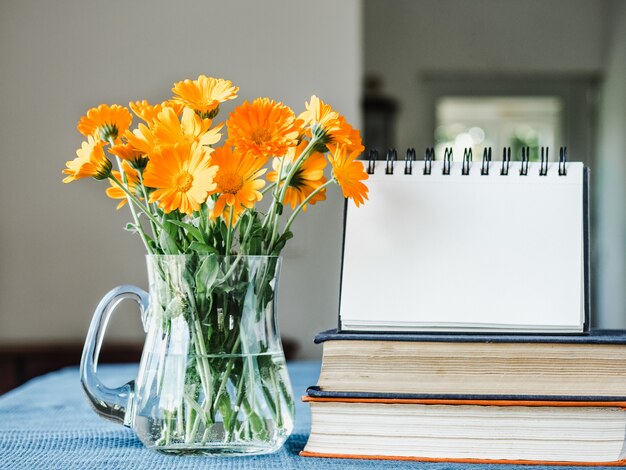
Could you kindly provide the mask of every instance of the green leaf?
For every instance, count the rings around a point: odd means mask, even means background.
[[[183,222],[174,220],[168,221],[173,224],[182,228],[198,242],[205,243],[205,240],[201,231],[196,227],[188,223]]]
[[[148,239],[148,244],[152,250],[155,254],[163,254],[161,249],[158,245],[153,239],[149,238]]]
[[[173,220],[164,216],[163,221],[163,226],[165,230],[170,236],[175,237],[178,231],[178,230],[177,226],[172,222],[176,222]]]
[[[161,230],[159,234],[159,243],[163,252],[166,254],[178,254],[179,250],[174,237],[167,232],[167,230]]]
[[[219,264],[216,255],[210,255],[205,258],[197,269],[195,277],[196,288],[197,292],[210,292],[214,286],[215,282],[219,273]]]
[[[218,254],[218,251],[213,247],[200,242],[195,241],[193,242],[192,242],[188,248],[189,253],[190,252],[194,252],[200,254]]]
[[[183,314],[183,310],[184,304],[180,297],[176,296],[170,301],[165,310],[164,315],[164,319],[169,320]]]
[[[245,219],[241,222],[242,224],[239,231],[241,252],[247,255],[261,255],[265,229],[263,229],[261,221],[260,221],[257,213],[250,213],[252,212],[244,214]]]
[[[128,231],[132,233],[137,233],[137,227],[136,225],[131,223],[127,223],[125,227],[124,226],[124,230]]]
[[[286,242],[292,238],[293,238],[293,233],[290,231],[286,231],[280,236],[274,245],[271,255],[274,256],[278,256],[286,244]]]
[[[229,394],[225,392],[221,394],[217,407],[222,417],[224,424],[225,429],[232,429],[234,422],[233,422],[236,418],[236,414],[232,408],[232,403]]]

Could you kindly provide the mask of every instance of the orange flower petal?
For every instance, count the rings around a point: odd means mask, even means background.
[[[266,98],[257,98],[251,104],[247,101],[232,112],[226,124],[228,129],[229,143],[242,153],[250,153],[256,157],[267,158],[273,156],[284,156],[290,148],[296,146],[301,132],[300,126],[292,110],[283,104]]]

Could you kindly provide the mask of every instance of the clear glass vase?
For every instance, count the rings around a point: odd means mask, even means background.
[[[131,286],[122,286],[105,297],[96,311],[85,346],[81,368],[83,386],[96,411],[108,418],[132,427],[141,441],[149,448],[168,453],[224,455],[259,454],[272,452],[280,448],[292,431],[294,414],[294,403],[276,318],[276,304],[280,258],[266,256],[166,255],[148,255],[149,294]],[[95,369],[102,336],[102,329],[116,304],[128,297],[135,299],[140,305],[147,335],[137,380],[117,389],[108,389],[98,380]]]

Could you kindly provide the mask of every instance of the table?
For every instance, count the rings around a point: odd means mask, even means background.
[[[275,454],[263,456],[218,458],[199,456],[189,457],[159,454],[144,447],[131,430],[102,419],[91,410],[80,386],[77,367],[68,368],[36,378],[0,398],[0,470],[33,470],[56,469],[60,470],[125,469],[233,469],[247,468],[270,469],[353,469],[362,468],[439,470],[490,467],[501,470],[557,469],[555,467],[497,466],[441,463],[305,458],[297,455],[305,445],[310,425],[310,414],[307,406],[299,400],[308,386],[317,382],[320,366],[319,362],[300,362],[289,363],[289,371],[296,398],[296,419],[294,432],[283,448]],[[105,384],[114,386],[135,378],[137,365],[104,365],[99,367],[99,375]]]

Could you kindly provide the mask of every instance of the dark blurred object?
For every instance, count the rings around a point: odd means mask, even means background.
[[[79,365],[83,347],[83,343],[67,343],[57,344],[52,343],[48,344],[24,344],[0,345],[0,394],[4,393],[35,377],[64,367]],[[126,343],[128,344],[105,344],[102,349],[100,357],[100,363],[127,363],[138,362],[143,348],[142,344]]]
[[[69,366],[79,366],[83,347],[83,343],[67,343],[57,344],[51,343],[49,344],[0,344],[0,395],[18,386],[35,377]],[[116,344],[104,344],[100,354],[99,363],[138,363],[143,349],[143,343],[118,343]],[[299,349],[298,341],[288,338],[282,338],[283,347],[287,360],[294,360]]]
[[[362,101],[362,107],[364,122],[364,141],[366,149],[364,155],[369,155],[370,150],[377,149],[382,156],[386,150],[395,146],[395,118],[399,107],[395,99],[385,95],[383,91],[383,82],[382,78],[376,75],[368,75],[365,80],[364,95]]]

